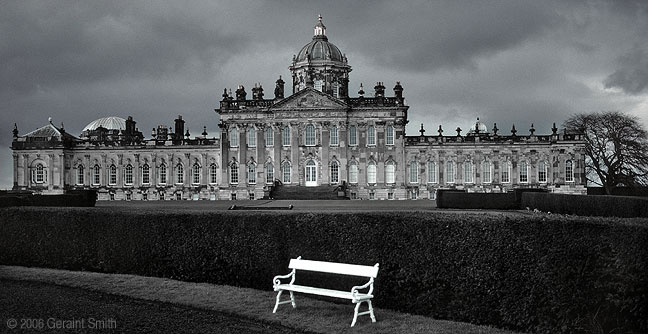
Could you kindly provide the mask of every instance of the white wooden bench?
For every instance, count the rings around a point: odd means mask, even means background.
[[[293,292],[318,295],[339,298],[348,299],[356,305],[351,327],[354,326],[359,315],[370,315],[372,322],[376,322],[371,301],[373,289],[373,284],[378,272],[379,264],[377,263],[373,266],[369,266],[327,262],[306,260],[302,260],[301,256],[291,260],[288,268],[293,270],[290,274],[282,276],[275,276],[273,280],[273,287],[275,292],[278,292],[273,313],[276,313],[278,306],[282,304],[291,303],[294,309],[296,306]],[[370,279],[365,285],[352,287],[350,291],[345,291],[333,290],[294,284],[297,270],[304,271],[311,271],[352,276],[366,277]],[[283,301],[279,300],[284,290],[290,292],[290,300]],[[367,303],[368,311],[358,313],[360,305],[363,301]],[[289,283],[282,284],[280,280],[291,278]],[[365,293],[358,291],[368,289]]]

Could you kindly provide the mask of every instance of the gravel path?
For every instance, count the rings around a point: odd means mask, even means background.
[[[192,308],[168,303],[148,301],[90,291],[82,289],[60,286],[38,282],[5,280],[0,281],[0,333],[175,333],[275,333],[279,334],[296,333],[308,333],[279,325],[256,321],[214,311]]]

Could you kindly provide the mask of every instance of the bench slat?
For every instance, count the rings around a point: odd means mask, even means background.
[[[338,263],[318,261],[295,259],[291,259],[289,266],[290,269],[304,270],[347,275],[377,278],[378,266],[372,266],[358,265]]]
[[[325,296],[352,300],[353,298],[351,291],[342,291],[325,289],[306,286],[285,284],[282,284],[275,287],[278,290],[282,290],[298,292],[319,295]],[[373,298],[373,296],[365,293],[358,293],[357,300],[360,300]]]

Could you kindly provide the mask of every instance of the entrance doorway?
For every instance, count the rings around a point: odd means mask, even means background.
[[[317,186],[317,164],[312,160],[308,160],[305,167],[305,186],[310,187]]]

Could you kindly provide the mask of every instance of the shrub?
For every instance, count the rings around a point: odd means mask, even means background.
[[[375,291],[376,305],[401,311],[448,319],[541,333],[572,332],[648,332],[648,221],[637,219],[568,217],[558,215],[458,214],[419,212],[378,213],[220,212],[198,213],[114,212],[107,208],[9,208],[0,210],[0,263],[165,277],[190,281],[200,281],[270,290],[272,276],[287,273],[288,259],[300,256],[309,259],[372,265],[379,261],[380,268]],[[298,280],[314,279],[300,276]]]
[[[438,208],[476,209],[501,209],[505,210],[510,209],[519,209],[519,204],[516,200],[516,194],[512,192],[506,193],[472,193],[456,191],[450,191],[438,190],[436,202]]]
[[[555,213],[574,214],[584,216],[604,216],[627,217],[648,217],[648,198],[603,195],[599,196],[591,196],[541,193],[523,193],[521,206]]]

